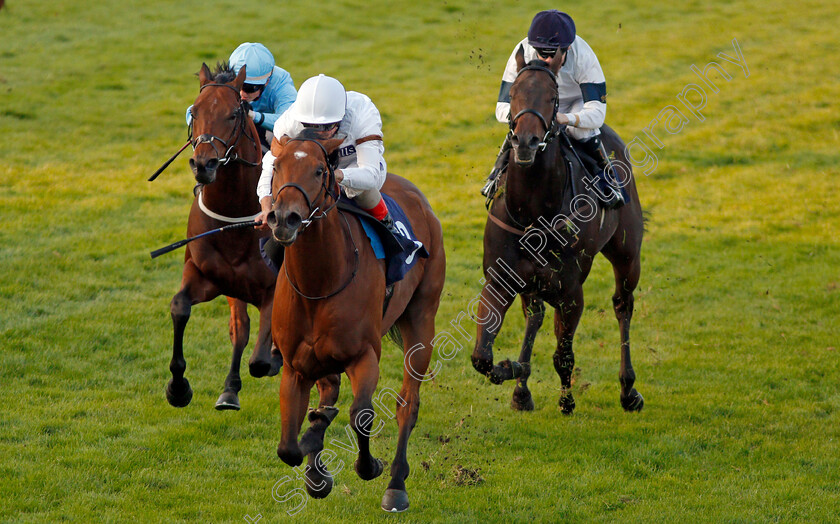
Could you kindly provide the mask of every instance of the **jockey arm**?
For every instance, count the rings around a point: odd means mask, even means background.
[[[355,146],[356,152],[356,164],[341,169],[343,177],[340,183],[345,187],[359,191],[374,189],[379,190],[384,183],[386,176],[386,169],[383,155],[384,151],[384,145],[382,140],[370,140]]]

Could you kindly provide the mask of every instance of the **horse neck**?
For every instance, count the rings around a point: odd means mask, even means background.
[[[558,145],[556,139],[546,147],[545,151],[538,153],[533,164],[527,167],[520,167],[515,162],[513,149],[510,153],[511,159],[508,168],[505,192],[505,201],[509,211],[517,218],[527,223],[532,222],[539,217],[559,212],[562,206],[568,178],[568,174],[565,162],[558,158]]]
[[[284,265],[286,270],[299,289],[307,295],[323,295],[334,291],[349,278],[353,271],[355,262],[354,248],[350,235],[354,233],[345,224],[345,219],[338,210],[334,209],[323,218],[316,220],[304,231],[300,233],[294,243],[285,249]],[[352,229],[352,222],[348,219],[348,223]]]

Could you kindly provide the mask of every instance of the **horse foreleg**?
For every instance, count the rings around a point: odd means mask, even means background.
[[[396,402],[396,414],[399,431],[396,454],[391,466],[391,479],[382,500],[381,509],[390,512],[400,512],[409,508],[409,501],[405,483],[410,471],[407,459],[407,444],[418,417],[420,403],[419,390],[430,363],[433,348],[431,342],[434,337],[434,327],[435,309],[412,308],[409,313],[417,311],[417,315],[405,315],[400,321],[399,326],[404,342],[404,365],[403,384]]]
[[[287,365],[283,369],[280,386],[281,438],[277,450],[278,457],[285,463],[293,467],[299,466],[303,460],[303,454],[298,444],[297,437],[300,431],[309,401],[309,395],[313,382],[306,379]]]
[[[517,385],[514,391],[511,403],[512,409],[529,411],[535,409],[532,396],[527,386],[527,381],[530,375],[530,360],[535,339],[544,319],[545,307],[543,301],[533,295],[522,294],[521,299],[523,312],[527,320],[525,333],[518,361],[522,366],[522,374],[517,380]]]
[[[627,411],[640,411],[644,405],[644,400],[641,394],[634,388],[635,376],[630,357],[630,324],[634,308],[634,296],[633,292],[637,286],[640,274],[640,261],[638,256],[624,267],[618,265],[614,266],[616,285],[615,293],[612,299],[615,313],[620,328],[621,346],[620,352],[621,358],[619,376],[621,387],[620,401],[623,408]]]
[[[278,373],[283,364],[282,356],[277,348],[273,348],[271,330],[271,321],[273,301],[273,291],[267,293],[260,307],[260,321],[257,341],[252,354],[249,360],[249,372],[254,377],[274,376]]]
[[[554,367],[561,380],[561,393],[559,401],[560,410],[564,414],[571,414],[576,406],[571,390],[571,379],[574,368],[573,338],[583,310],[583,291],[581,285],[571,292],[563,296],[563,300],[553,305],[555,309],[555,334],[557,341],[557,348],[553,357]]]
[[[379,375],[378,360],[372,347],[362,354],[359,358],[346,368],[346,372],[351,382],[354,398],[349,414],[351,427],[357,435],[358,451],[358,458],[355,463],[355,469],[360,478],[364,480],[371,480],[381,475],[384,469],[383,463],[371,455],[369,445],[370,438],[372,434],[373,422],[376,416],[372,406],[372,397],[377,384]],[[377,431],[381,429],[381,421],[378,422]]]
[[[333,486],[333,476],[321,460],[320,454],[324,446],[325,432],[339,411],[335,406],[338,398],[340,383],[340,375],[335,374],[316,381],[320,396],[318,409],[309,411],[308,419],[311,425],[304,434],[299,443],[302,454],[307,455],[307,466],[305,475],[307,492],[314,498],[324,498],[329,494]]]
[[[186,363],[183,353],[183,340],[185,329],[190,317],[192,304],[203,302],[216,297],[219,292],[212,284],[203,280],[195,266],[188,260],[184,268],[181,289],[173,298],[170,304],[170,309],[174,333],[172,358],[169,365],[172,378],[168,383],[166,389],[166,396],[169,403],[176,407],[185,407],[190,403],[193,393],[188,381],[185,377]]]
[[[514,297],[509,297],[503,287],[494,284],[488,279],[483,288],[478,301],[477,313],[472,317],[477,323],[477,339],[475,348],[471,358],[473,366],[478,372],[488,377],[493,384],[500,384],[507,380],[520,377],[522,373],[522,367],[519,363],[506,360],[501,362],[497,365],[493,365],[493,345],[498,332],[503,322],[504,317],[512,302]]]
[[[241,357],[249,339],[250,331],[250,320],[247,313],[247,303],[227,296],[230,312],[229,333],[232,346],[232,357],[230,369],[225,381],[225,386],[223,392],[217,400],[215,406],[216,410],[240,410],[240,405],[237,393],[241,390],[240,365]]]

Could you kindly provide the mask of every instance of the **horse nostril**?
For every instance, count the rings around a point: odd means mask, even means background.
[[[218,167],[219,163],[218,159],[209,159],[205,165],[205,169],[211,172],[216,170]]]
[[[286,217],[285,222],[287,228],[292,230],[297,229],[301,225],[302,219],[300,215],[294,212],[292,212]]]
[[[534,136],[529,140],[528,145],[529,149],[535,149],[539,144],[540,140],[538,137]]]
[[[192,158],[190,158],[189,163],[191,170],[195,173],[197,169],[195,160]]]
[[[514,147],[518,148],[519,146],[519,137],[516,135],[514,135],[511,139],[511,143],[513,146]]]
[[[268,213],[266,221],[269,227],[273,229],[277,226],[278,222],[276,214],[276,211],[272,211]]]

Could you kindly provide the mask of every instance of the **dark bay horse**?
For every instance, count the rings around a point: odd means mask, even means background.
[[[256,377],[277,374],[283,361],[279,353],[272,354],[270,331],[272,305],[276,278],[260,257],[258,243],[263,233],[247,228],[201,238],[187,245],[181,287],[170,303],[174,329],[173,355],[170,365],[172,377],[165,390],[170,405],[181,407],[188,405],[193,392],[184,374],[186,364],[183,354],[183,337],[192,306],[225,295],[230,307],[230,337],[233,347],[232,360],[222,393],[216,403],[216,409],[240,409],[238,394],[241,388],[240,361],[250,336],[250,322],[246,307],[249,302],[260,310],[259,334],[249,365],[251,374]],[[260,210],[256,194],[256,187],[260,172],[261,153],[256,128],[244,109],[239,93],[245,78],[245,66],[237,75],[225,64],[219,65],[214,76],[205,63],[199,72],[200,92],[193,105],[192,142],[194,153],[189,162],[198,184],[187,227],[187,236],[193,236],[232,223],[250,221]]]
[[[284,265],[278,277],[272,320],[272,336],[284,359],[280,388],[282,436],[276,453],[286,464],[296,467],[308,456],[307,489],[312,497],[326,497],[332,486],[332,477],[319,459],[326,429],[335,416],[340,372],[348,374],[354,397],[349,413],[350,424],[357,438],[358,454],[354,469],[361,478],[369,481],[383,473],[383,463],[371,455],[369,444],[371,433],[381,429],[382,421],[375,421],[372,400],[379,378],[381,339],[394,326],[401,336],[405,350],[403,384],[397,398],[398,445],[395,458],[391,465],[391,478],[381,504],[386,511],[407,510],[409,503],[404,481],[410,472],[405,449],[419,412],[419,388],[431,358],[434,323],[445,278],[445,260],[441,226],[422,193],[407,180],[389,173],[382,189],[400,203],[412,223],[416,237],[423,243],[431,256],[419,260],[402,281],[396,283],[383,315],[386,288],[384,261],[377,260],[358,219],[334,206],[338,190],[329,156],[339,146],[343,139],[320,140],[306,132],[297,138],[282,137],[273,147],[276,157],[272,191],[274,202],[267,221],[275,238],[286,246]],[[310,429],[297,441],[308,406],[312,386],[317,381],[320,394],[319,407],[309,413]]]
[[[596,188],[576,154],[560,147],[565,140],[553,117],[557,108],[556,75],[560,66],[559,61],[549,68],[542,60],[525,64],[521,46],[516,55],[518,75],[511,89],[511,158],[503,190],[493,203],[485,228],[483,262],[485,278],[477,313],[478,335],[472,358],[474,368],[497,384],[510,379],[518,379],[510,406],[519,410],[531,410],[534,406],[527,382],[534,339],[543,322],[545,301],[555,309],[554,328],[557,344],[553,359],[562,387],[559,403],[562,413],[571,414],[576,405],[571,390],[571,379],[574,367],[573,338],[584,307],[582,286],[589,273],[595,254],[602,253],[612,265],[615,279],[613,304],[621,336],[619,377],[621,406],[628,411],[641,411],[645,400],[634,388],[635,376],[630,358],[629,333],[634,301],[633,293],[640,276],[640,253],[643,231],[642,210],[623,142],[607,125],[602,128],[602,140],[607,150],[615,153],[614,165],[623,169],[623,182],[631,200],[616,210],[605,210],[597,203]],[[525,335],[518,361],[493,364],[493,344],[506,312],[518,293],[527,322]]]

